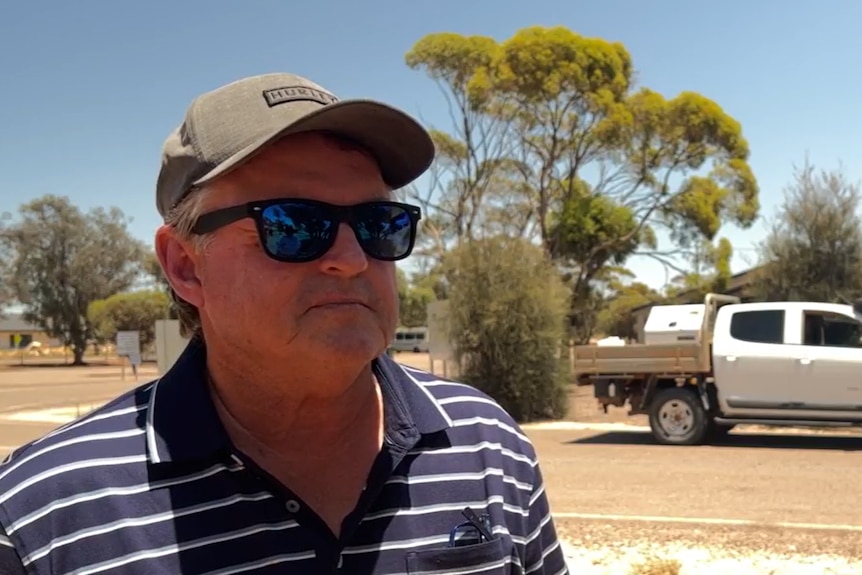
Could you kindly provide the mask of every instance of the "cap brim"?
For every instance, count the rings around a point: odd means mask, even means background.
[[[430,167],[435,155],[435,149],[429,133],[412,117],[390,106],[370,100],[345,100],[325,106],[293,122],[268,136],[253,143],[233,155],[196,181],[194,185],[199,186],[213,181],[241,165],[275,141],[292,134],[321,131],[342,135],[365,147],[378,162],[384,181],[394,189],[405,187],[423,174]]]

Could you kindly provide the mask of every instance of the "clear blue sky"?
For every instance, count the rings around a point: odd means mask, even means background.
[[[814,163],[830,169],[843,162],[852,180],[860,179],[862,113],[859,56],[862,52],[862,3],[760,0],[694,3],[680,0],[531,1],[474,1],[397,2],[393,0],[306,2],[259,0],[252,2],[150,0],[143,2],[96,0],[1,3],[0,14],[0,210],[14,210],[20,203],[49,192],[66,195],[82,207],[117,205],[134,218],[132,233],[149,242],[160,221],[153,200],[161,144],[195,95],[242,76],[271,71],[288,71],[308,76],[343,97],[373,97],[396,104],[437,127],[447,128],[448,117],[443,99],[431,81],[405,67],[403,55],[424,34],[441,31],[489,35],[501,40],[528,25],[565,25],[584,35],[622,41],[632,53],[641,83],[669,96],[692,89],[712,98],[741,122],[752,150],[751,161],[762,190],[763,215],[772,216],[795,163],[801,163],[807,153]],[[748,231],[725,229],[737,248],[733,269],[740,272],[751,261],[753,245],[765,235],[763,223]],[[656,286],[665,283],[664,269],[648,260],[631,262],[639,277]]]

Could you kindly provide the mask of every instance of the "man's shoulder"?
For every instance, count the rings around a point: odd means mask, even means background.
[[[71,421],[52,431],[13,450],[0,465],[0,504],[7,500],[10,492],[38,490],[39,484],[57,484],[52,478],[62,475],[68,477],[78,470],[93,469],[103,466],[109,467],[146,460],[146,413],[154,381],[150,382],[123,394],[99,408]]]
[[[486,415],[507,419],[511,419],[510,415],[501,407],[499,403],[490,396],[477,388],[466,383],[437,375],[428,371],[398,363],[407,375],[412,379],[424,390],[439,403],[446,405],[471,404],[475,407],[482,405],[487,407],[474,409],[472,411],[484,411]]]
[[[400,368],[432,399],[447,416],[453,428],[467,433],[471,436],[481,436],[483,440],[502,441],[535,458],[535,454],[532,443],[512,416],[493,397],[471,385],[455,380],[439,376],[427,371],[398,363]]]

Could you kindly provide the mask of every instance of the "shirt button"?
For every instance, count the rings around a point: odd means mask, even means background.
[[[286,504],[286,508],[288,512],[293,513],[297,513],[300,509],[300,505],[297,501],[293,500],[289,500]]]

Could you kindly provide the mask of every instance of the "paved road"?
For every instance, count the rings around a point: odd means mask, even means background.
[[[0,451],[9,451],[5,448],[15,446],[40,436],[60,424],[11,422],[3,416],[23,410],[29,410],[80,405],[82,410],[86,410],[90,405],[103,403],[132,388],[156,376],[154,367],[145,365],[139,374],[139,382],[136,383],[130,371],[126,370],[126,381],[122,381],[120,367],[36,367],[0,369]]]
[[[672,447],[654,445],[648,433],[624,431],[542,430],[527,428],[539,452],[549,494],[563,534],[584,546],[634,545],[646,542],[686,542],[694,546],[717,545],[739,549],[769,549],[786,553],[837,553],[862,559],[862,436],[778,434],[732,434],[722,446]],[[0,370],[0,452],[47,432],[58,424],[13,422],[3,417],[16,410],[103,402],[136,385],[128,373],[126,382],[120,381],[118,368],[37,368]],[[142,376],[141,383],[155,375],[151,368]]]
[[[694,517],[731,517],[762,522],[796,522],[841,524],[862,523],[862,437],[830,437],[807,435],[731,435],[721,446],[681,447],[655,445],[647,433],[572,431],[532,431],[531,435],[539,451],[556,507],[561,511],[611,514]]]
[[[715,546],[741,551],[768,550],[780,553],[835,554],[862,559],[862,437],[788,434],[731,434],[721,446],[675,447],[655,445],[647,432],[528,431],[539,452],[549,494],[563,534],[585,546],[685,542],[694,547]]]

